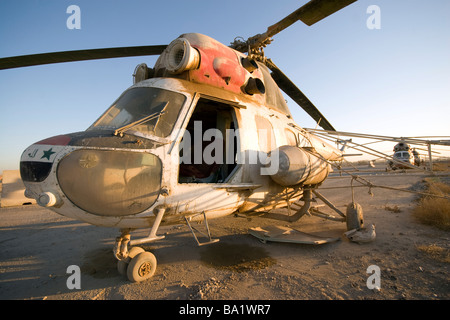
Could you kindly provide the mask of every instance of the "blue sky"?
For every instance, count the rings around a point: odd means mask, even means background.
[[[357,132],[390,136],[449,136],[450,100],[450,0],[361,0],[311,27],[298,22],[274,37],[273,42],[264,52],[291,78],[339,131]],[[167,44],[182,33],[197,32],[208,35],[228,45],[237,35],[246,38],[260,33],[308,1],[287,1],[260,0],[256,3],[241,0],[215,1],[208,0],[178,1],[44,0],[1,0],[0,5],[0,57],[59,51],[110,47]],[[144,61],[152,67],[157,57],[135,57],[49,65],[0,71],[0,170],[18,169],[21,152],[32,143],[55,135],[85,130],[132,82],[132,74],[136,65]],[[67,29],[66,22],[70,15],[65,12],[69,5],[78,5],[81,10],[81,29]],[[289,106],[297,123],[304,127],[315,127],[314,121],[288,98]],[[365,23],[371,15],[365,11],[371,5],[377,5],[381,11],[380,29],[370,30]]]

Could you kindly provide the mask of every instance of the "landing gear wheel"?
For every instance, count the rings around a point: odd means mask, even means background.
[[[131,260],[127,268],[127,276],[130,281],[134,282],[138,282],[146,280],[152,277],[156,270],[157,264],[156,257],[152,253],[148,252],[141,252],[132,259]]]
[[[352,202],[347,206],[346,217],[347,230],[359,229],[363,227],[364,225],[363,211],[361,206],[357,203]]]
[[[128,257],[124,260],[119,260],[117,264],[117,266],[119,274],[124,275],[128,274],[127,273],[127,270],[129,263],[132,259],[133,258],[140,253],[144,252],[145,251],[143,248],[139,247],[133,247],[129,250]]]

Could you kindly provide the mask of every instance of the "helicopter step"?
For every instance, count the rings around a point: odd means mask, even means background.
[[[186,217],[185,218],[186,223],[191,231],[194,238],[199,246],[201,246],[211,244],[220,241],[220,239],[212,239],[206,215],[204,211],[202,211],[202,213],[197,214]],[[206,234],[200,230],[199,230],[191,225],[191,219],[198,216],[203,214],[203,220],[205,224]],[[204,242],[200,242],[196,234],[195,235],[195,231],[196,231],[202,235],[207,237],[209,240]]]

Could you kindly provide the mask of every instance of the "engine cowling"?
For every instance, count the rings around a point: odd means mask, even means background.
[[[279,168],[277,172],[270,177],[277,183],[283,186],[292,186],[300,184],[306,185],[319,184],[325,180],[331,170],[330,165],[325,161],[302,148],[286,145],[278,148],[271,153],[274,154],[278,153]]]

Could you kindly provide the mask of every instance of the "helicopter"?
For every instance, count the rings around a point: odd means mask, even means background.
[[[159,226],[186,223],[200,246],[219,241],[212,238],[208,225],[209,220],[237,213],[249,215],[260,212],[269,212],[268,217],[293,222],[310,212],[311,204],[316,196],[340,214],[338,221],[346,222],[348,230],[364,226],[362,207],[352,202],[344,215],[316,190],[332,171],[331,163],[342,161],[345,153],[294,122],[281,90],[303,108],[324,130],[335,131],[332,125],[292,81],[264,53],[263,48],[269,44],[273,36],[299,20],[310,26],[356,1],[352,0],[312,0],[267,29],[265,33],[256,35],[245,40],[236,39],[229,45],[225,45],[206,35],[195,33],[182,34],[168,45],[98,49],[48,53],[0,59],[0,69],[4,69],[65,62],[135,56],[160,55],[152,69],[143,63],[136,66],[133,76],[133,85],[122,93],[112,105],[85,131],[63,134],[38,141],[24,150],[20,160],[20,173],[26,189],[25,196],[36,200],[38,204],[59,214],[97,226],[117,228],[120,234],[115,241],[113,253],[118,262],[118,271],[131,281],[137,282],[152,278],[157,268],[156,256],[137,245],[164,239],[158,232]],[[201,222],[205,224],[207,240],[200,243],[193,222]],[[298,206],[294,214],[285,216],[270,213],[271,209]],[[147,237],[131,240],[131,232],[137,229],[150,229]]]
[[[393,157],[397,162],[390,160],[387,163],[388,168],[392,170],[400,169],[404,169],[411,168],[410,164],[414,166],[419,166],[421,162],[419,152],[414,148],[413,148],[408,144],[402,141],[396,144],[393,149],[394,152]]]
[[[438,145],[443,146],[450,146],[450,141],[448,136],[432,136],[410,137],[399,137],[340,131],[332,130],[326,130],[315,128],[304,128],[309,132],[314,134],[323,140],[336,143],[336,147],[340,146],[340,150],[352,149],[362,153],[355,154],[349,153],[342,154],[346,157],[353,156],[371,155],[376,157],[369,161],[369,167],[374,167],[374,162],[383,159],[387,162],[386,171],[400,169],[419,169],[426,172],[433,172],[433,161],[432,154],[442,154],[436,150],[432,150],[432,146]],[[377,143],[382,143],[385,142],[396,142],[393,149],[394,153],[390,154],[378,150],[368,146]],[[418,151],[427,151],[428,157],[427,166],[423,155]],[[341,165],[334,165],[340,170]],[[358,142],[353,140],[354,138],[358,139]],[[342,161],[346,161],[343,156]]]
[[[429,160],[428,161],[428,165],[430,171],[433,167],[432,154],[440,154],[440,152],[431,149],[431,144],[449,145],[449,141],[444,140],[442,141],[427,141],[426,145],[428,149],[424,149],[417,146],[413,146],[402,140],[396,144],[393,149],[394,153],[392,156],[392,158],[387,161],[387,166],[386,170],[408,169],[417,168],[421,165],[425,163],[424,156],[418,151],[427,151]],[[410,140],[415,142],[415,140]]]

